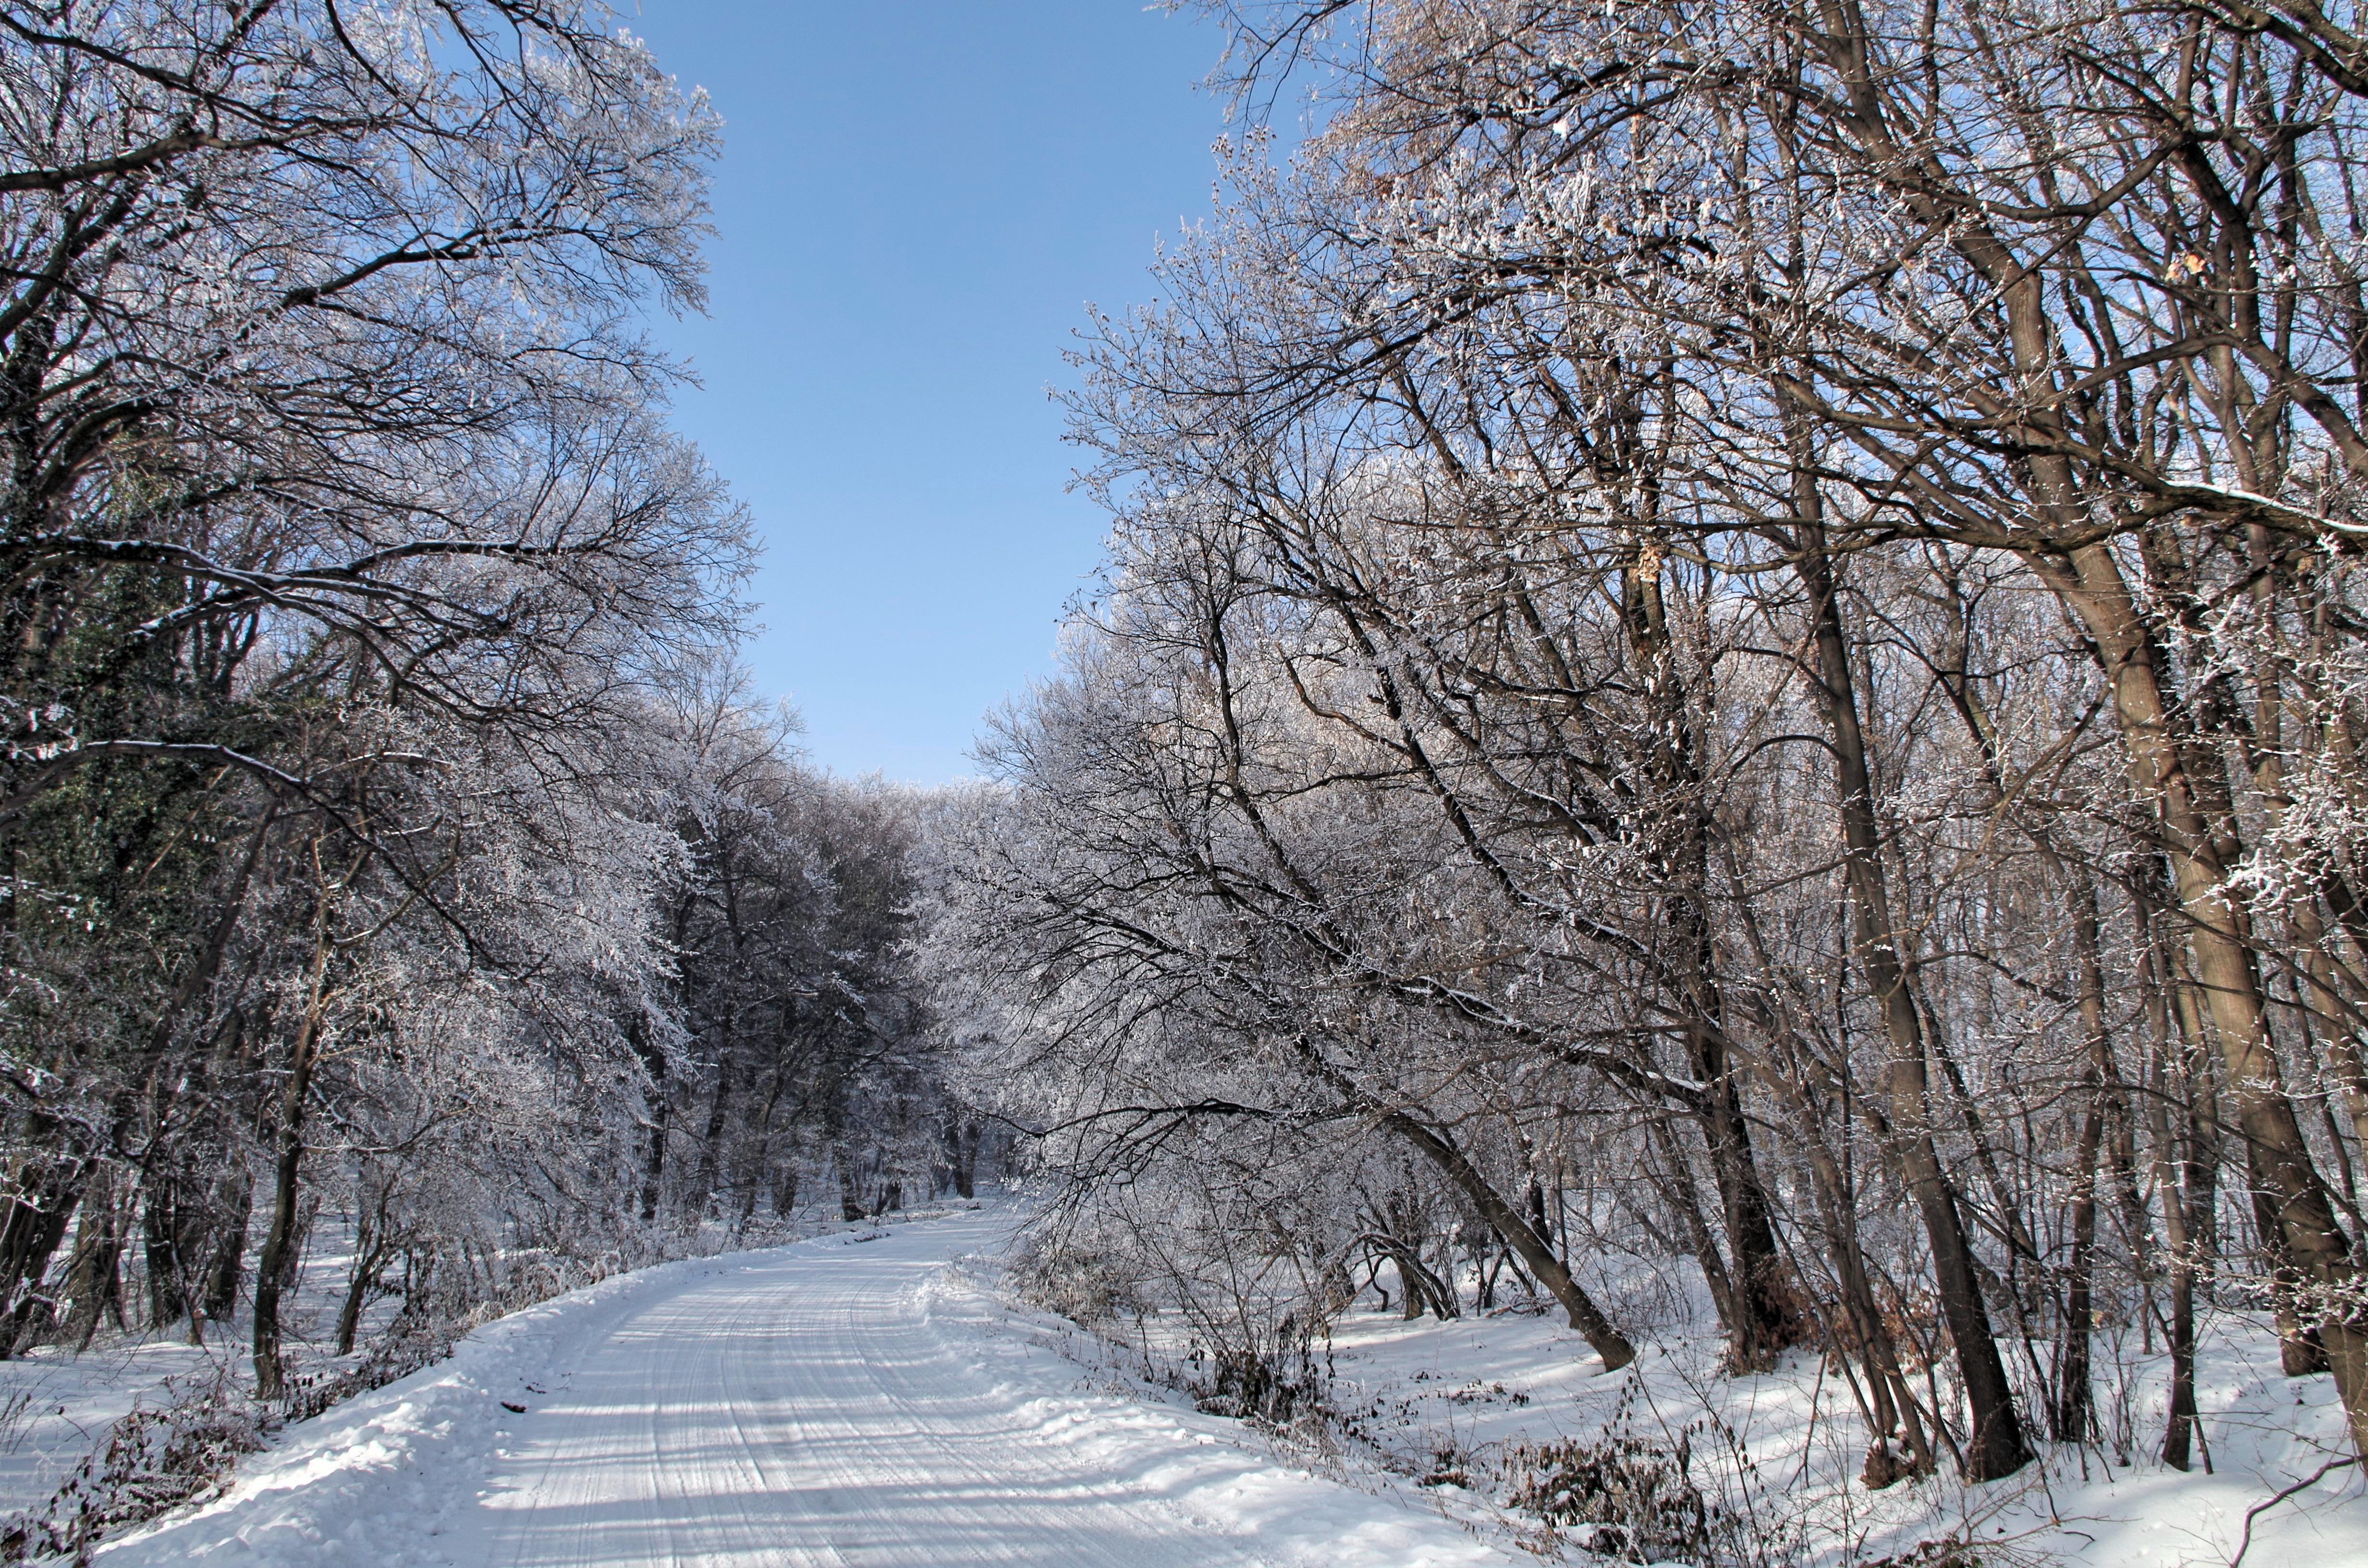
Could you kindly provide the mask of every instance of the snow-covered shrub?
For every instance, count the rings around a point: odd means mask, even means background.
[[[1513,1506],[1533,1512],[1550,1526],[1573,1529],[1588,1551],[1622,1562],[1708,1563],[1725,1561],[1715,1554],[1726,1518],[1693,1480],[1691,1441],[1682,1434],[1668,1448],[1623,1432],[1590,1440],[1575,1438],[1512,1449],[1504,1460]]]
[[[213,1492],[226,1480],[241,1456],[259,1450],[269,1426],[268,1415],[231,1381],[222,1380],[188,1390],[166,1386],[166,1403],[134,1406],[41,1508],[22,1513],[0,1528],[0,1562],[64,1560],[85,1565],[103,1540]]]
[[[1857,1568],[1984,1568],[1984,1561],[1972,1545],[1953,1538],[1923,1540],[1906,1551],[1861,1562]]]
[[[1757,1467],[1736,1431],[1707,1408],[1703,1418],[1674,1429],[1660,1422],[1641,1430],[1634,1418],[1645,1384],[1632,1377],[1600,1430],[1539,1443],[1514,1442],[1497,1459],[1505,1504],[1543,1519],[1549,1540],[1567,1537],[1600,1557],[1635,1563],[1683,1562],[1700,1568],[1777,1568],[1802,1561],[1806,1544],[1797,1520],[1771,1512]]]
[[[1168,1375],[1207,1412],[1304,1432],[1320,1448],[1331,1441],[1317,1431],[1328,1420],[1325,1373],[1314,1348],[1355,1294],[1346,1267],[1357,1233],[1350,1218],[1295,1158],[1288,1165],[1243,1160],[1235,1145],[1245,1134],[1203,1127],[1178,1136],[1181,1157],[1144,1171],[1127,1185],[1073,1187],[1020,1248],[1007,1278],[1020,1297],[1104,1335],[1153,1349],[1146,1321],[1159,1316],[1181,1323],[1181,1332],[1158,1346],[1178,1358]],[[1280,1180],[1244,1179],[1263,1170],[1280,1170]]]
[[[1111,1251],[1068,1235],[1033,1235],[1023,1242],[1008,1266],[1005,1278],[1019,1296],[1030,1304],[1088,1328],[1112,1324],[1125,1315],[1144,1316],[1149,1309],[1122,1262]]]
[[[1322,1415],[1326,1403],[1326,1380],[1314,1359],[1311,1339],[1304,1335],[1277,1336],[1284,1341],[1258,1348],[1234,1346],[1213,1355],[1208,1392],[1197,1403],[1201,1411],[1283,1427]]]
[[[457,1329],[451,1321],[405,1312],[385,1332],[373,1340],[368,1351],[355,1366],[328,1375],[300,1375],[290,1379],[280,1403],[285,1420],[291,1422],[308,1421],[348,1398],[390,1383],[450,1355]]]

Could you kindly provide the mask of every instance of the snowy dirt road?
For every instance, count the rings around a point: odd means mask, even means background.
[[[1509,1559],[1409,1497],[1326,1482],[1275,1460],[1234,1423],[1102,1391],[1043,1343],[1046,1330],[1004,1310],[953,1263],[997,1242],[1005,1223],[991,1213],[900,1226],[867,1244],[812,1244],[632,1276],[492,1324],[452,1358],[293,1430],[217,1504],[106,1554],[108,1564],[427,1563],[510,1568],[723,1568],[985,1564],[1167,1565],[1505,1563]]]

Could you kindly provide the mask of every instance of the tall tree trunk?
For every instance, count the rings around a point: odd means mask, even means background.
[[[0,1221],[0,1280],[6,1282],[10,1305],[5,1336],[0,1336],[0,1354],[14,1356],[46,1326],[53,1305],[43,1287],[51,1261],[66,1235],[96,1165],[87,1158],[61,1159],[44,1154],[30,1157],[19,1167],[5,1221]],[[63,1138],[64,1126],[44,1114],[35,1113],[36,1138]]]
[[[2052,1433],[2058,1441],[2085,1442],[2093,1423],[2091,1346],[2098,1183],[2106,1120],[2108,1085],[2116,1081],[2108,1024],[2100,949],[2100,925],[2094,880],[2083,872],[2073,884],[2071,912],[2080,1024],[2088,1045],[2089,1064],[2083,1079],[2087,1103],[2076,1145],[2073,1196],[2069,1216],[2072,1245],[2051,1413]]]
[[[753,1221],[758,1203],[775,1185],[769,1180],[777,1113],[788,1079],[788,1063],[777,1054],[761,1110],[756,1118],[753,1137],[745,1150],[737,1178],[741,1191],[739,1223],[744,1232]]]
[[[1724,1270],[1729,1284],[1728,1364],[1736,1372],[1765,1370],[1805,1335],[1774,1228],[1773,1208],[1760,1176],[1743,1105],[1741,1077],[1725,1049],[1725,1007],[1707,903],[1711,845],[1715,829],[1704,798],[1694,703],[1668,621],[1663,577],[1665,554],[1657,540],[1640,540],[1624,567],[1623,603],[1631,646],[1643,671],[1658,740],[1650,756],[1656,786],[1677,802],[1676,839],[1666,866],[1671,893],[1667,916],[1686,1015],[1685,1041],[1689,1072],[1705,1088],[1696,1110],[1719,1199],[1733,1267]],[[1522,596],[1524,618],[1543,628],[1534,607]],[[1567,669],[1556,663],[1562,680],[1574,687]]]
[[[2162,1457],[2166,1466],[2184,1471],[2190,1467],[2197,1426],[2195,1288],[2204,1249],[2197,1220],[2213,1203],[2214,1165],[2201,1154],[2208,1143],[2202,1119],[2191,1113],[2181,1142],[2174,1144],[2169,1113],[2158,1097],[2152,1110],[2169,1270],[2169,1289],[2170,1319],[2168,1328],[2170,1381]]]
[[[326,973],[333,946],[328,930],[328,894],[324,892],[307,981],[307,1002],[291,1042],[288,1081],[278,1120],[273,1176],[273,1210],[258,1262],[254,1299],[253,1350],[256,1395],[265,1400],[279,1399],[286,1388],[279,1320],[280,1304],[292,1271],[305,1116],[318,1037],[328,997]]]
[[[2316,898],[2306,893],[2295,900],[2293,908],[2294,943],[2302,956],[2302,992],[2334,1075],[2340,1085],[2353,1136],[2364,1154],[2368,1154],[2368,1063],[2362,1062],[2357,1011],[2345,997],[2340,980],[2340,966],[2325,947],[2329,937]]]
[[[1841,1098],[1840,1127],[1846,1139],[1851,1119],[1847,1073],[1819,1068],[1816,1053],[1772,1003],[1762,1000],[1753,1007],[1754,1017],[1779,1054],[1761,1074],[1764,1081],[1791,1111],[1811,1178],[1810,1188],[1840,1297],[1842,1323],[1829,1336],[1829,1354],[1856,1355],[1868,1379],[1861,1403],[1871,1436],[1861,1481],[1873,1490],[1931,1471],[1934,1463],[1931,1445],[1869,1279],[1856,1221],[1856,1195],[1848,1161],[1837,1154],[1817,1100],[1820,1088]],[[1764,973],[1779,972],[1748,901],[1739,903],[1740,923],[1752,960]]]
[[[955,1118],[949,1120],[944,1133],[952,1188],[958,1198],[967,1200],[975,1199],[974,1173],[979,1137],[978,1124]]]
[[[1748,1369],[1732,1365],[1742,1340],[1736,1332],[1737,1305],[1736,1287],[1698,1201],[1695,1174],[1670,1131],[1667,1117],[1648,1115],[1644,1122],[1650,1148],[1659,1152],[1658,1170],[1647,1154],[1646,1171],[1679,1220],[1695,1254],[1722,1330],[1729,1338],[1730,1369],[1738,1372]]]
[[[171,1177],[159,1174],[150,1176],[142,1210],[143,1256],[148,1290],[148,1324],[153,1328],[163,1328],[179,1321],[188,1310],[191,1265],[186,1251],[188,1205]]]
[[[1868,1276],[1856,1220],[1856,1198],[1846,1165],[1835,1153],[1805,1074],[1806,1057],[1801,1041],[1791,1041],[1792,1073],[1775,1078],[1793,1115],[1810,1176],[1810,1190],[1837,1285],[1843,1320],[1837,1336],[1842,1355],[1854,1354],[1866,1373],[1864,1414],[1871,1437],[1861,1476],[1862,1483],[1877,1491],[1905,1478],[1930,1473],[1934,1464],[1930,1438]]]
[[[666,1160],[670,1103],[661,1082],[645,1137],[642,1187],[639,1202],[640,1218],[643,1224],[654,1223],[658,1216],[663,1194],[663,1181]]]
[[[1995,1480],[2020,1469],[2031,1458],[1981,1291],[1974,1255],[1930,1132],[1927,1043],[1886,892],[1870,770],[1835,576],[1817,518],[1823,503],[1805,468],[1796,484],[1798,571],[1809,596],[1816,648],[1817,685],[1833,750],[1857,960],[1879,1010],[1889,1048],[1884,1076],[1888,1154],[1918,1210],[1931,1251],[1940,1296],[1970,1410],[1972,1430],[1964,1451],[1968,1480]]]
[[[246,894],[277,817],[277,805],[267,809],[248,841],[203,945],[184,967],[170,996],[150,1025],[145,1043],[112,1096],[104,1149],[119,1153],[131,1144],[142,1118],[151,1131],[163,1127],[181,1089],[179,1078],[165,1071],[181,1022],[218,976],[244,911]],[[159,1174],[154,1161],[163,1152],[152,1145],[148,1155],[143,1241],[149,1285],[151,1324],[162,1327],[188,1312],[188,1251],[204,1219],[192,1211],[172,1176]],[[119,1255],[128,1231],[120,1217],[110,1221],[114,1246]],[[77,1338],[85,1346],[97,1323],[75,1324]],[[199,1331],[192,1320],[193,1343]]]
[[[203,1320],[226,1323],[234,1313],[242,1278],[247,1232],[252,1219],[256,1177],[242,1163],[216,1185],[217,1207],[222,1218],[204,1275],[200,1304]],[[193,1342],[202,1334],[199,1318],[193,1313],[191,1326]]]
[[[341,1357],[351,1353],[358,1336],[361,1316],[388,1254],[381,1229],[365,1205],[358,1218],[354,1259],[336,1326],[335,1353]]]
[[[694,1227],[705,1217],[713,1197],[722,1165],[721,1153],[734,1095],[735,1054],[728,1041],[719,1056],[716,1081],[701,1142],[700,1161],[692,1188],[684,1200],[683,1212]]]
[[[2146,1097],[2169,1264],[2169,1322],[2167,1328],[2170,1381],[2162,1457],[2166,1465],[2183,1471],[2191,1466],[2197,1431],[2195,1373],[2195,1286],[2208,1255],[2217,1160],[2216,1115],[2210,1105],[2209,1066],[2184,984],[2169,957],[2161,912],[2149,910],[2142,937],[2146,961],[2146,1005],[2157,1049],[2156,1090]],[[2170,1108],[2175,1103],[2185,1106],[2184,1126],[2175,1133]],[[2186,1094],[2176,1093],[2170,1064],[2179,1061]]]
[[[2094,544],[2063,556],[2033,555],[2032,563],[2083,626],[2110,683],[2135,790],[2154,807],[2206,1012],[2262,1193],[2268,1227],[2281,1236],[2299,1280],[2317,1301],[2313,1312],[2359,1456],[2368,1460],[2368,1325],[2346,1301],[2358,1278],[2349,1239],[2340,1226],[2283,1083],[2246,912],[2225,892],[2224,843],[2234,821],[2211,808],[2214,792],[2191,744],[2192,728],[2171,692],[2157,644],[2109,547]]]
[[[637,1012],[627,1026],[628,1043],[643,1062],[650,1079],[648,1120],[644,1131],[639,1216],[643,1225],[655,1223],[662,1198],[671,1100],[666,1056],[650,1040],[646,1017]],[[688,918],[678,912],[676,921],[677,946]]]
[[[837,1172],[843,1223],[855,1223],[867,1218],[867,1212],[861,1200],[848,1143],[843,1138],[832,1145],[834,1165]]]
[[[2091,1091],[2077,1140],[2075,1186],[2068,1220],[2072,1244],[2050,1411],[2051,1435],[2059,1442],[2083,1442],[2089,1438],[2093,1407],[2090,1358],[2093,1310],[2092,1287],[2097,1221],[2097,1178],[2104,1119],[2103,1109],[2091,1081]]]
[[[120,1262],[125,1238],[121,1210],[122,1181],[113,1166],[102,1165],[93,1176],[80,1210],[81,1221],[61,1289],[66,1310],[62,1336],[71,1341],[77,1355],[87,1349],[99,1326],[101,1318],[111,1307],[119,1312],[121,1283]]]
[[[2306,1282],[2289,1252],[2278,1220],[2277,1206],[2271,1181],[2262,1169],[2260,1151],[2247,1143],[2247,1195],[2252,1213],[2260,1265],[2270,1278],[2272,1324],[2280,1343],[2282,1372],[2290,1379],[2327,1372],[2330,1370],[2318,1325],[2307,1320]]]
[[[774,1211],[777,1217],[786,1218],[794,1212],[799,1195],[800,1173],[795,1163],[791,1161],[776,1176],[773,1191]]]

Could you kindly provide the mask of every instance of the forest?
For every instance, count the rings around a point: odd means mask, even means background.
[[[979,1134],[948,1099],[908,936],[926,800],[898,785],[835,779],[801,760],[794,715],[754,697],[734,664],[752,540],[745,515],[665,416],[680,369],[650,347],[638,310],[697,306],[713,115],[594,6],[499,2],[458,5],[86,4],[8,7],[4,25],[6,505],[0,674],[0,1074],[6,1103],[0,1356],[133,1327],[245,1336],[260,1396],[289,1395],[279,1314],[300,1256],[325,1214],[352,1254],[333,1352],[375,1339],[378,1377],[406,1369],[468,1312],[664,1256],[705,1227],[734,1239],[816,1204],[854,1218],[969,1178]]]
[[[1235,9],[1232,85],[1250,107],[1302,105],[1310,133],[1280,168],[1258,121],[1234,144],[1224,210],[1161,260],[1158,306],[1098,319],[1069,406],[1113,525],[1102,593],[1071,625],[1061,674],[996,722],[982,753],[996,783],[959,828],[946,942],[1005,1015],[988,1087],[1075,1193],[1076,1261],[1194,1307],[1263,1391],[1366,1281],[1395,1278],[1405,1310],[1451,1316],[1503,1277],[1547,1294],[1611,1369],[1663,1324],[1622,1322],[1588,1285],[1621,1261],[1706,1299],[1737,1373],[1812,1347],[1851,1385],[1872,1488],[1946,1467],[1976,1482],[2105,1435],[2100,1392],[2163,1346],[2171,1383],[2161,1423],[2112,1445],[2185,1470],[2194,1460],[2196,1323],[2215,1303],[2268,1312],[2289,1376],[2327,1373],[2368,1453],[2362,1006],[2368,998],[2360,580],[2368,361],[2362,187],[2368,38],[2310,5],[1554,5],[1542,0],[1381,0]]]
[[[1323,1],[1194,6],[1227,31],[1219,209],[1158,256],[1149,306],[1093,315],[1062,396],[1108,545],[1047,677],[988,717],[972,781],[928,790],[820,769],[739,665],[756,526],[667,415],[685,369],[652,345],[645,312],[699,309],[718,116],[598,6],[559,0],[42,0],[0,6],[0,1358],[159,1330],[241,1346],[254,1397],[298,1414],[415,1369],[493,1312],[667,1256],[765,1244],[1007,1179],[1036,1210],[1014,1277],[1029,1298],[1107,1334],[1178,1322],[1226,1408],[1275,1424],[1324,1402],[1317,1356],[1352,1309],[1453,1321],[1517,1300],[1550,1308],[1608,1372],[1669,1335],[1713,1334],[1732,1379],[1813,1358],[1858,1414],[1862,1486],[2003,1480],[2055,1449],[2206,1468],[2196,1367],[2205,1324],[2254,1323],[2291,1380],[2330,1380],[2358,1462],[2368,1448],[2368,27],[2305,0]],[[350,1255],[326,1342],[292,1344],[282,1317],[308,1247]],[[2131,1380],[2161,1357],[2168,1397],[2140,1415]]]

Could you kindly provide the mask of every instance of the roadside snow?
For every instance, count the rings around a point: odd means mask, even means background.
[[[2224,1566],[2236,1555],[2248,1509],[2351,1452],[2330,1377],[2283,1378],[2270,1325],[2246,1313],[2207,1313],[2197,1396],[2214,1473],[2172,1471],[2156,1460],[2167,1403],[2167,1358],[2131,1354],[2135,1374],[2126,1384],[2100,1383],[2096,1395],[2107,1441],[2085,1448],[2048,1444],[2044,1460],[2002,1482],[1968,1489],[1941,1478],[1871,1494],[1856,1483],[1866,1437],[1847,1389],[1811,1355],[1793,1355],[1773,1373],[1734,1380],[1719,1375],[1714,1337],[1673,1335],[1644,1346],[1632,1368],[1608,1376],[1577,1335],[1550,1317],[1508,1312],[1444,1323],[1360,1310],[1336,1324],[1329,1351],[1333,1397],[1378,1459],[1405,1472],[1467,1465],[1479,1487],[1513,1447],[1622,1433],[1670,1450],[1684,1437],[1703,1492],[1748,1506],[1748,1531],[1782,1562],[1781,1543],[1798,1544],[1801,1562],[1831,1563],[1908,1551],[1921,1540],[1977,1539],[2005,1549],[2003,1562]],[[2341,1469],[2257,1519],[2246,1562],[2254,1567],[2368,1568],[2368,1494],[2356,1467]]]
[[[387,1564],[393,1568],[638,1568],[643,1564],[965,1563],[1454,1565],[1514,1562],[1523,1527],[1501,1511],[1503,1458],[1520,1445],[1624,1433],[1667,1448],[1683,1436],[1703,1490],[1748,1503],[1750,1534],[1772,1560],[1832,1565],[1952,1537],[1995,1543],[2013,1563],[2226,1564],[2251,1507],[2346,1451],[2329,1379],[2284,1380],[2267,1325],[2227,1312],[2209,1324],[2198,1392],[2215,1474],[2169,1472],[2152,1460],[2165,1398],[2163,1359],[2135,1357],[2135,1377],[2098,1390],[2104,1445],[2066,1449],[2009,1481],[1968,1490],[1940,1479],[1871,1494],[1854,1482],[1864,1439],[1846,1389],[1810,1355],[1758,1378],[1720,1378],[1708,1335],[1668,1334],[1614,1375],[1552,1318],[1507,1312],[1442,1324],[1354,1311],[1326,1346],[1333,1400],[1357,1437],[1315,1476],[1238,1423],[1205,1415],[1139,1377],[1148,1360],[1058,1320],[1015,1310],[981,1281],[1013,1217],[1007,1209],[831,1235],[781,1248],[677,1263],[619,1278],[507,1317],[463,1339],[451,1358],[284,1432],[221,1499],[103,1551],[110,1568]],[[45,1450],[86,1447],[132,1392],[206,1366],[204,1353],[158,1341],[74,1360],[47,1357],[0,1368],[0,1390],[40,1390],[56,1431],[0,1433],[0,1483],[23,1490],[55,1469]],[[2356,1470],[2340,1470],[2256,1521],[2248,1563],[2368,1568],[2368,1505]],[[1419,1488],[1411,1478],[1461,1471],[1471,1485]],[[1154,1318],[1153,1361],[1178,1322]]]
[[[104,1331],[82,1355],[58,1344],[41,1345],[0,1364],[0,1515],[41,1507],[135,1405],[154,1409],[219,1382],[252,1388],[251,1319],[245,1302],[233,1321],[206,1324],[204,1344],[190,1344],[186,1321],[165,1328]],[[291,1376],[298,1380],[328,1377],[360,1358],[336,1357],[331,1346],[332,1329],[349,1278],[353,1228],[350,1215],[322,1213],[311,1227],[294,1290],[283,1301],[284,1351]],[[400,1301],[389,1295],[372,1302],[360,1318],[365,1341],[391,1320]],[[137,1316],[142,1301],[124,1302],[127,1314]]]
[[[0,1362],[0,1515],[44,1504],[59,1485],[108,1435],[115,1423],[141,1402],[153,1406],[165,1402],[167,1382],[202,1387],[221,1375],[225,1350],[190,1346],[176,1334],[104,1342],[79,1357],[62,1346],[42,1346],[17,1359]]]

